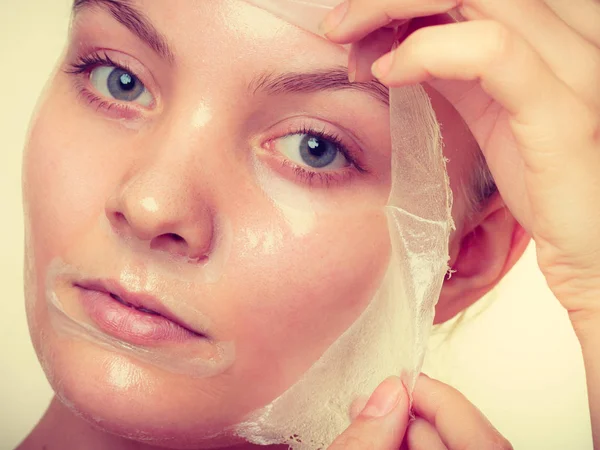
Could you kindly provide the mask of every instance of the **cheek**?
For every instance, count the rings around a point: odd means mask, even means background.
[[[359,316],[372,298],[383,276],[389,260],[390,245],[387,223],[383,210],[353,215],[318,217],[311,232],[301,237],[295,236],[286,224],[261,221],[258,217],[251,227],[252,232],[239,233],[246,238],[235,243],[252,251],[234,251],[237,256],[230,264],[237,269],[235,279],[230,280],[228,297],[236,304],[235,331],[240,367],[244,367],[245,375],[263,380],[260,384],[282,391],[288,387],[318,359],[323,353]],[[278,217],[272,211],[262,217]],[[268,384],[264,382],[264,376],[272,378]]]
[[[119,152],[111,152],[110,148],[115,146],[103,128],[79,116],[80,109],[63,99],[71,97],[62,91],[59,82],[42,106],[34,122],[25,152],[23,177],[24,199],[30,246],[38,263],[43,263],[62,253],[69,244],[77,241],[104,215],[104,205],[119,176],[119,165],[123,163],[123,158],[115,159]]]

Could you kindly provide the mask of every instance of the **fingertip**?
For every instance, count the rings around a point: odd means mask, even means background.
[[[348,78],[350,83],[354,83],[356,79],[357,67],[357,58],[358,58],[357,54],[358,50],[356,44],[353,44],[350,49],[348,57]]]
[[[331,40],[335,41],[336,33],[337,32],[348,13],[349,7],[349,1],[347,0],[339,4],[331,11],[327,14],[325,18],[322,22],[319,27],[319,31],[326,37]]]
[[[419,396],[420,393],[427,391],[440,383],[426,374],[422,372],[417,379],[413,391],[413,396]]]
[[[377,79],[382,80],[386,78],[390,73],[392,69],[394,60],[394,52],[390,51],[380,58],[374,62],[371,68],[371,72]]]
[[[379,385],[370,398],[365,407],[360,414],[361,417],[368,418],[373,418],[386,416],[399,407],[404,405],[408,405],[408,398],[405,387],[399,377],[392,376],[386,379]]]
[[[362,39],[352,44],[350,52],[352,64],[348,66],[355,71],[355,75],[354,80],[358,82],[369,82],[375,79],[372,73],[372,67],[373,63],[392,49],[395,41],[395,33],[393,29],[382,28],[371,33]]]
[[[408,414],[408,395],[404,385],[399,377],[390,377],[381,383],[375,390],[362,410],[348,428],[330,445],[329,450],[348,450],[348,448],[369,448],[386,449],[399,448],[405,436],[409,421]],[[361,398],[354,402],[353,408],[360,407]]]

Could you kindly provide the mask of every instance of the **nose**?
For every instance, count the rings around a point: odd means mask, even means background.
[[[214,236],[214,217],[206,197],[193,188],[193,182],[186,183],[185,176],[165,170],[157,171],[149,170],[138,174],[120,184],[106,202],[105,212],[109,222],[116,233],[124,237],[148,243],[151,250],[162,252],[187,260],[198,261],[208,258]]]

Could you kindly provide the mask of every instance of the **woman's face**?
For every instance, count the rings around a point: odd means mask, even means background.
[[[27,301],[34,344],[55,391],[75,410],[113,433],[180,446],[195,445],[223,429],[283,393],[364,310],[380,282],[389,261],[389,238],[383,209],[390,187],[388,109],[378,86],[349,85],[345,80],[346,53],[329,43],[239,1],[161,2],[139,0],[131,2],[80,1],[68,48],[50,84],[34,122],[24,161],[24,188],[28,228],[27,253]],[[67,320],[48,305],[54,301],[60,304]],[[71,333],[65,323],[84,325]]]

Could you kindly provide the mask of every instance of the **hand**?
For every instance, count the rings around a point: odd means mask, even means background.
[[[357,416],[350,427],[330,446],[328,450],[396,450],[400,448],[408,450],[463,450],[467,449],[488,450],[507,450],[513,448],[471,403],[455,389],[422,375],[417,381],[413,395],[413,408],[416,418],[409,422],[408,407],[408,397],[399,378],[391,378],[383,382],[375,392],[363,410]]]
[[[331,13],[324,23],[327,38],[337,43],[354,43],[349,67],[360,78],[366,64],[377,58],[374,35],[386,35],[384,28],[413,18],[406,37],[396,50],[384,56],[373,66],[375,75],[385,84],[392,87],[428,82],[451,102],[463,117],[481,147],[507,206],[536,242],[539,265],[552,291],[568,312],[579,336],[600,324],[600,171],[600,4],[593,0],[505,0],[501,1],[481,0],[350,0]],[[465,22],[430,26],[433,14],[447,13],[456,6]]]

